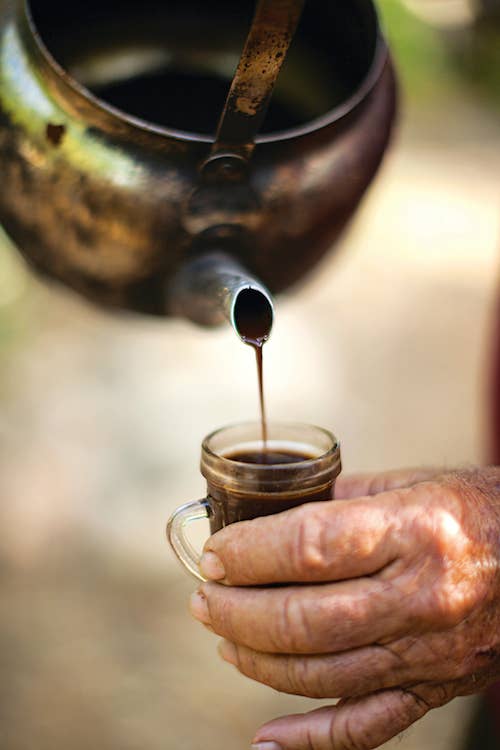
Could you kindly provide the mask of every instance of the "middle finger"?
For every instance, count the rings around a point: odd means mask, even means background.
[[[334,653],[397,637],[410,630],[414,624],[411,597],[403,595],[393,583],[372,578],[362,578],[352,581],[310,586],[293,586],[268,589],[228,587],[208,582],[192,597],[191,611],[195,617],[211,627],[217,634],[232,642],[264,653],[311,654]]]

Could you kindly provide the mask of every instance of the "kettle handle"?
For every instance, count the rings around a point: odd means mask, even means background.
[[[293,39],[304,7],[305,0],[258,0],[256,11],[252,23],[218,126],[215,143],[212,148],[210,162],[215,157],[233,155],[249,159],[253,151],[255,138],[262,126],[275,85]]]

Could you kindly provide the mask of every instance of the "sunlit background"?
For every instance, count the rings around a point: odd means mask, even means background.
[[[313,702],[280,695],[244,679],[217,659],[214,638],[190,621],[185,606],[193,584],[176,564],[164,541],[164,522],[175,506],[204,494],[198,466],[200,440],[215,427],[256,416],[258,402],[252,355],[228,329],[208,334],[185,323],[111,317],[64,292],[44,286],[30,275],[5,237],[0,258],[0,648],[0,747],[4,750],[147,750],[245,749],[259,724],[277,715],[315,707]],[[401,116],[393,147],[377,180],[340,247],[300,289],[278,301],[276,328],[266,351],[267,400],[270,417],[309,421],[333,429],[342,440],[345,471],[380,470],[414,464],[463,465],[484,461],[487,435],[487,379],[491,344],[496,335],[494,314],[500,257],[500,5],[492,0],[382,0],[380,6],[401,78]],[[462,699],[428,717],[390,746],[408,750],[456,750],[474,704]]]

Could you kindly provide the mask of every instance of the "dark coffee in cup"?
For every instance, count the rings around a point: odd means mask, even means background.
[[[208,501],[210,508],[210,528],[212,534],[229,524],[264,516],[280,513],[291,508],[310,502],[330,500],[333,496],[333,488],[336,475],[333,471],[323,482],[315,483],[313,487],[304,487],[300,481],[308,471],[311,477],[316,470],[318,455],[310,451],[277,446],[273,447],[268,445],[252,449],[237,449],[223,454],[222,459],[233,463],[238,469],[228,466],[227,483],[215,483],[209,472],[207,475]],[[234,486],[233,478],[237,470],[239,486]],[[286,477],[286,487],[279,488],[279,483]]]
[[[312,460],[316,457],[308,453],[283,449],[282,451],[270,450],[240,451],[236,451],[235,453],[225,454],[224,458],[241,463],[268,465],[296,463],[308,460]]]

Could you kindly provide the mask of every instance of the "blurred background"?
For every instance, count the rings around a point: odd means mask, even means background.
[[[164,540],[165,519],[178,504],[202,496],[205,487],[198,473],[199,445],[205,434],[226,423],[256,418],[258,403],[252,352],[227,329],[210,334],[185,324],[106,315],[60,289],[48,288],[31,276],[4,236],[0,261],[0,670],[0,747],[4,750],[52,750],[97,747],[103,750],[247,748],[257,726],[280,714],[312,709],[317,703],[278,694],[248,681],[217,659],[214,639],[187,617],[187,598],[195,585],[176,564]],[[500,257],[500,4],[494,0],[383,0],[379,3],[401,78],[401,114],[395,140],[381,172],[340,247],[301,288],[279,300],[275,331],[265,353],[269,417],[309,421],[333,429],[342,440],[345,471],[380,470],[415,464],[466,465],[484,461],[487,437],[487,380],[491,345],[497,335],[494,318]],[[434,712],[389,746],[408,750],[456,750],[475,704],[470,698]]]

